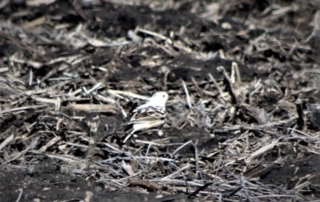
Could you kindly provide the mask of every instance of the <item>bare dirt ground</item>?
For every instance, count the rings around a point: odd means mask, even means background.
[[[320,40],[320,1],[252,0],[229,1],[221,0],[190,1],[134,0],[121,1],[85,0],[1,0],[0,8],[0,201],[161,201],[310,201],[320,199],[320,92],[319,48]],[[168,119],[163,128],[164,136],[159,136],[151,130],[121,145],[123,125],[130,117],[131,111],[156,91],[166,91],[170,94],[167,105]]]

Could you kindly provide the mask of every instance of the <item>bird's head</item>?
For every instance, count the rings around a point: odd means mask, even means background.
[[[165,105],[168,99],[168,93],[164,92],[157,92],[149,99],[149,103],[156,106],[165,107]]]

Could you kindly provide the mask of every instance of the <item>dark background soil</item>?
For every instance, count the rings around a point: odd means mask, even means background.
[[[153,0],[143,1],[55,0],[51,1],[13,0],[2,0],[0,4],[0,195],[1,201],[214,201],[244,200],[251,201],[304,201],[320,199],[319,94],[319,1],[252,0],[230,1],[161,1]],[[164,126],[164,137],[159,137],[155,134],[141,136],[142,141],[159,140],[159,145],[146,144],[132,141],[126,145],[120,145],[121,128],[126,119],[121,111],[129,112],[143,101],[110,90],[127,91],[150,97],[155,91],[168,91],[170,96],[167,108],[171,122]],[[216,67],[223,66],[230,77],[234,62],[238,67],[242,81],[228,89],[228,79]],[[169,175],[189,164],[192,166],[171,179],[179,180],[176,185],[171,182],[152,181]],[[140,162],[135,157],[148,156],[172,159],[174,164],[166,161]],[[261,154],[253,161],[249,161],[251,154],[276,140],[276,145]],[[107,105],[105,109],[72,108],[71,104]],[[193,107],[187,105],[183,82],[188,86],[193,102]],[[227,95],[223,96],[212,81],[209,74],[216,80]],[[137,175],[132,176],[123,168],[123,164],[130,165]],[[55,138],[60,138],[42,151],[41,149]],[[178,150],[173,152],[189,140],[193,143]],[[260,94],[253,94],[251,101],[247,96],[256,89]],[[13,134],[13,140],[1,147]],[[87,92],[99,83],[97,89]],[[39,98],[57,101],[52,103]],[[141,181],[129,181],[130,177]],[[192,185],[191,181],[202,185]],[[259,81],[263,87],[258,88]]]

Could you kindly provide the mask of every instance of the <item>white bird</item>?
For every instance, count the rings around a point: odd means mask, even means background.
[[[132,135],[133,135],[137,132],[142,131],[153,128],[159,127],[164,124],[166,116],[166,111],[165,109],[166,103],[168,99],[168,94],[165,92],[157,92],[151,97],[150,97],[146,103],[138,107],[134,110],[133,111],[133,115],[128,123],[126,123],[128,130],[129,133],[123,141],[124,144]]]

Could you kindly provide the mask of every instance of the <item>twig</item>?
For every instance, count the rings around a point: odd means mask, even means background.
[[[187,145],[192,143],[192,140],[189,141],[185,143],[179,147],[173,152],[170,154],[173,156],[180,150]]]
[[[17,202],[19,202],[22,196],[23,190],[23,188],[20,188],[19,191],[19,195],[16,201]]]
[[[189,108],[193,108],[192,107],[190,96],[186,85],[184,81],[182,81],[183,88],[186,95],[186,97],[187,103]]]
[[[149,180],[153,182],[158,182],[174,185],[185,185],[186,181],[184,180],[167,179],[166,179],[151,179],[153,180]],[[190,186],[194,186],[201,187],[205,185],[203,183],[199,183],[195,181],[187,181],[188,185]]]
[[[280,139],[276,139],[278,140],[275,140],[271,143],[262,147],[250,155],[250,156],[247,160],[247,162],[250,162],[251,161],[258,156],[262,154],[267,152],[268,151],[272,149],[277,145],[278,145]]]
[[[172,173],[171,174],[166,176],[160,179],[163,181],[163,180],[167,180],[180,173],[184,170],[189,169],[187,168],[191,168],[189,167],[192,165],[188,164],[187,165]]]
[[[94,112],[107,113],[116,114],[116,107],[113,105],[106,105],[88,104],[70,104],[66,107],[74,110],[83,111]]]
[[[61,140],[61,137],[59,136],[57,136],[55,137],[49,141],[46,145],[42,146],[38,151],[40,153],[44,152],[45,151],[50,147],[57,143],[57,142]]]
[[[250,202],[252,201],[249,195],[248,190],[245,183],[245,180],[242,174],[240,177],[240,178],[242,189],[244,190],[246,197],[247,201]]]
[[[219,92],[220,95],[225,102],[226,100],[223,96],[223,92],[221,88],[214,77],[213,77],[211,73],[207,74],[209,75],[210,81],[211,79],[214,84],[216,88]]]
[[[145,29],[139,28],[135,31],[140,32],[154,36],[158,37],[159,38],[164,40],[170,44],[173,44],[172,40],[169,38],[163,35],[147,30]]]
[[[117,95],[123,95],[139,99],[145,100],[149,99],[148,97],[140,95],[127,91],[113,90],[109,89],[108,91],[110,94]]]
[[[223,66],[219,66],[218,68],[217,66],[217,70],[224,76],[224,82],[226,86],[226,88],[229,93],[231,97],[231,102],[234,106],[235,105],[238,103],[232,87],[232,83],[224,67]]]
[[[2,142],[1,141],[0,147],[0,151],[6,146],[14,139],[14,135],[13,134],[8,137]]]
[[[47,107],[47,105],[34,105],[36,106],[31,106],[19,107],[6,110],[0,111],[0,114],[10,113],[13,112],[22,111],[30,109],[39,109]]]
[[[191,198],[194,197],[203,190],[207,188],[208,187],[213,184],[211,181],[210,183],[206,183],[206,184],[199,188],[195,191],[188,195],[190,196],[187,197]]]
[[[194,148],[194,152],[195,162],[195,173],[198,174],[199,170],[199,162],[198,149],[196,145],[196,143],[195,145],[192,141],[191,143]]]

